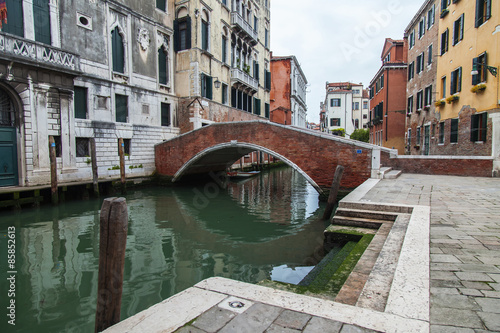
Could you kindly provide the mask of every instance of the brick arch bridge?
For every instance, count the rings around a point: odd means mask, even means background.
[[[254,151],[262,151],[276,157],[300,172],[320,193],[330,188],[336,166],[341,165],[345,167],[341,188],[350,189],[357,187],[367,179],[380,168],[380,147],[315,131],[276,124],[266,121],[252,121],[221,123],[217,123],[186,133],[155,146],[155,156],[157,173],[161,176],[171,177],[173,181],[191,174],[198,174],[224,170],[245,155]]]

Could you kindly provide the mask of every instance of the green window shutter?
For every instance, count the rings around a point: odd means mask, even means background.
[[[237,108],[241,110],[243,110],[243,92],[239,90],[237,92]]]
[[[117,122],[127,122],[128,112],[128,100],[127,96],[121,95],[116,94],[115,97],[116,121]]]
[[[19,36],[20,37],[24,37],[23,11],[22,4],[22,0],[7,0],[6,5],[8,10],[7,13],[7,22],[2,22],[2,31],[8,33]]]
[[[161,103],[161,126],[169,126],[171,125],[170,114],[170,104],[165,103]]]
[[[481,118],[482,122],[481,123],[481,135],[480,140],[484,142],[486,142],[487,138],[487,123],[488,115],[487,113],[483,113],[482,115],[481,113]]]
[[[222,51],[222,58],[221,56],[222,63],[226,63],[227,61],[227,39],[224,37],[222,37],[222,48],[221,53]]]
[[[124,73],[124,52],[123,39],[119,31],[118,27],[116,27],[112,32],[112,53],[113,71],[121,73]]]
[[[208,23],[204,21],[202,21],[202,49],[207,51],[208,49],[208,44],[209,36],[208,31],[209,31],[208,27]]]
[[[51,44],[51,34],[50,21],[49,4],[48,0],[33,0],[33,14],[34,18],[35,38],[36,41],[46,44]]]
[[[188,15],[186,18],[187,27],[186,34],[186,45],[185,49],[190,49],[191,47],[191,19]]]
[[[158,69],[159,83],[165,85],[166,85],[168,80],[167,76],[167,56],[163,48],[158,49]]]
[[[237,90],[235,88],[231,88],[231,107],[236,108],[237,108]]]
[[[271,72],[267,71],[266,72],[266,78],[265,87],[267,90],[271,90]]]
[[[210,76],[206,76],[206,83],[207,93],[206,98],[210,99],[210,101],[213,97],[213,78]]]
[[[87,88],[81,87],[76,87],[75,85],[74,92],[74,106],[75,118],[82,119],[86,119],[87,117]]]
[[[265,103],[265,117],[268,118],[270,117],[270,105],[267,103]]]
[[[166,11],[166,0],[156,0],[156,8],[157,8],[163,11]]]
[[[473,142],[478,141],[478,132],[479,122],[479,118],[477,114],[475,114],[471,116],[471,126],[470,128],[471,130],[470,135],[471,133],[470,140]]]
[[[462,68],[461,66],[458,70],[457,75],[458,76],[457,81],[457,92],[461,92],[462,82]]]
[[[173,23],[174,37],[174,50],[175,52],[180,51],[180,39],[179,22],[177,18]]]

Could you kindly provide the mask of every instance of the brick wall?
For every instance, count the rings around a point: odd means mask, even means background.
[[[187,162],[194,156],[208,148],[221,143],[228,143],[233,140],[255,144],[266,148],[287,158],[312,178],[320,187],[329,188],[337,165],[343,165],[345,169],[341,185],[342,188],[351,189],[358,186],[371,176],[371,150],[368,145],[358,144],[357,142],[315,132],[270,123],[262,121],[256,122],[245,122],[211,125],[160,144],[155,147],[156,157],[156,166],[158,174],[166,176],[172,176]]]

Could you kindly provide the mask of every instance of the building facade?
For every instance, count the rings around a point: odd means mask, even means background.
[[[368,128],[367,127],[369,119],[369,94],[367,90],[363,89],[363,85],[361,84],[352,84],[353,96],[353,106],[352,104],[353,115],[354,129]]]
[[[174,45],[176,61],[175,70],[176,94],[179,98],[179,126],[182,133],[216,122],[247,120],[269,118],[270,108],[271,75],[270,68],[271,57],[270,50],[270,0],[188,0],[175,2],[174,9],[170,16],[175,18],[173,23],[174,31]]]
[[[132,1],[113,1],[7,0],[7,20],[3,22],[0,38],[0,113],[1,161],[0,186],[18,185],[25,186],[50,183],[49,136],[55,139],[59,182],[86,181],[93,179],[90,163],[91,142],[95,140],[99,179],[116,178],[119,174],[118,139],[123,139],[128,176],[150,175],[154,170],[154,144],[178,135],[177,100],[174,89],[173,19],[171,15],[174,11],[173,1],[142,2]]]
[[[406,40],[395,40],[386,38],[381,57],[382,63],[381,67],[370,83],[370,121],[368,126],[370,129],[370,143],[378,145],[383,147],[397,149],[399,154],[403,154],[405,145],[406,92],[407,72],[407,49]]]
[[[439,17],[436,13],[436,0],[426,0],[405,30],[405,37],[408,41],[408,80],[406,93],[407,103],[406,134],[406,140],[405,153],[413,155],[426,155],[433,154],[437,145],[436,128],[441,115],[436,110],[435,104],[436,98],[437,52],[439,46],[438,33]]]
[[[326,132],[333,133],[340,130],[345,130],[345,137],[349,137],[355,129],[353,117],[353,105],[354,97],[353,84],[349,82],[342,82],[330,83],[326,82],[326,97],[323,106],[325,109],[325,119],[326,127],[325,125]],[[363,93],[358,93],[359,97],[361,97]],[[362,85],[360,91],[362,92]]]
[[[499,85],[498,69],[500,64],[500,29],[500,2],[491,0],[480,0],[476,1],[442,1],[439,5],[438,13],[439,17],[439,54],[437,70],[437,93],[436,108],[439,113],[440,117],[436,132],[437,144],[434,150],[435,154],[450,155],[469,155],[492,156],[496,158],[494,169],[499,170],[500,144],[500,101],[498,97]]]
[[[277,57],[271,56],[271,74],[272,78],[271,85],[271,101],[270,105],[271,111],[270,120],[282,124],[302,127],[306,127],[307,108],[306,101],[307,80],[295,56],[281,57]]]

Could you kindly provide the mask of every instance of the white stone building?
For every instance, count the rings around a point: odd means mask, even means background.
[[[326,110],[325,120],[326,124],[326,131],[330,133],[335,130],[344,129],[346,138],[347,137],[348,139],[355,129],[353,117],[353,109],[354,95],[352,85],[352,83],[347,82],[327,83],[326,86],[326,94],[324,106]]]

